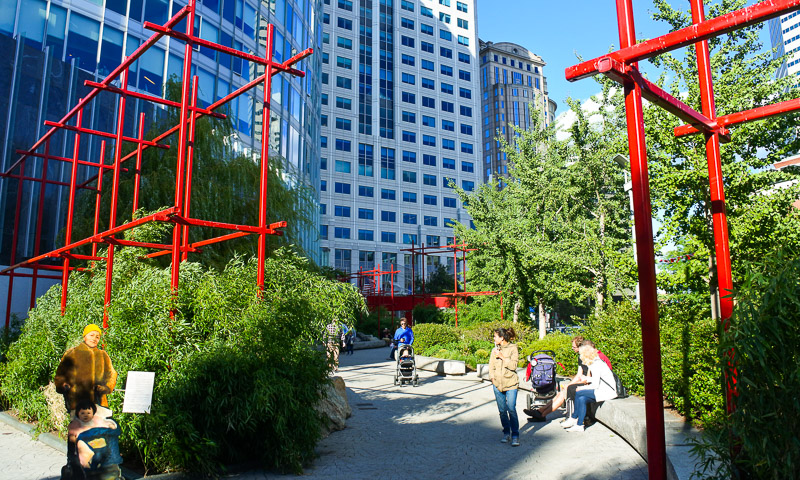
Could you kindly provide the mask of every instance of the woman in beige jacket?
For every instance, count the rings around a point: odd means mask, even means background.
[[[489,372],[501,420],[503,431],[502,444],[510,441],[512,446],[519,446],[519,423],[516,408],[516,402],[519,379],[516,371],[519,355],[517,346],[511,342],[516,336],[513,329],[498,328],[494,332],[494,339],[495,347],[491,352],[489,364]]]

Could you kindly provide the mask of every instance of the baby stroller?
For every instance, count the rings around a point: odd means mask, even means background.
[[[556,363],[554,359],[555,353],[549,350],[533,351],[528,358],[529,362],[526,374],[526,381],[530,381],[532,386],[532,390],[527,396],[527,409],[531,410],[545,405],[557,395],[560,389],[560,386],[556,378]]]
[[[405,383],[411,383],[414,387],[418,386],[418,377],[414,355],[414,351],[412,345],[401,344],[398,349],[397,353],[396,368],[396,373],[394,379],[394,385],[402,385]]]

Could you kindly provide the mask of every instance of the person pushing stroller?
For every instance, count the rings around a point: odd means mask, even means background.
[[[404,345],[412,345],[414,340],[414,335],[412,329],[408,325],[408,320],[404,317],[400,321],[400,327],[395,332],[389,356],[387,360],[395,361],[395,353],[399,346]]]

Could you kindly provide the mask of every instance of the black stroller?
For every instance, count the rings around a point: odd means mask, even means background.
[[[398,349],[397,353],[396,368],[396,373],[394,379],[394,385],[401,385],[408,383],[418,386],[418,377],[414,355],[414,351],[412,345],[401,344]]]
[[[532,390],[527,396],[527,410],[531,410],[545,405],[550,401],[558,394],[560,387],[556,377],[556,363],[554,358],[555,352],[548,350],[533,351],[528,357],[529,362],[526,374],[526,381],[530,381],[532,386]]]

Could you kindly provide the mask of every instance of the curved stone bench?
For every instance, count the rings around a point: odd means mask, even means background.
[[[415,355],[415,361],[417,369],[422,370],[435,372],[440,374],[451,375],[466,375],[466,366],[464,361],[440,359],[433,357],[428,357],[420,355]]]

